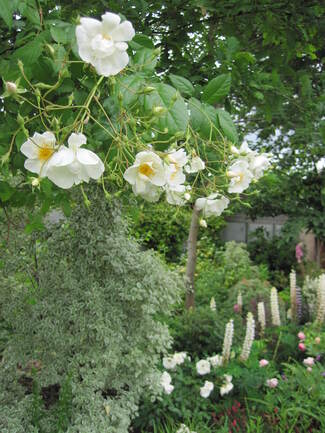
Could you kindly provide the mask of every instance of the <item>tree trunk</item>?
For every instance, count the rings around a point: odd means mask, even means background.
[[[186,298],[185,305],[186,309],[194,308],[195,304],[195,284],[194,286],[195,273],[197,254],[197,241],[199,225],[199,212],[194,206],[193,208],[190,229],[187,244],[187,255],[186,278]]]
[[[321,265],[321,243],[320,239],[316,238],[316,263],[318,268],[320,269]]]

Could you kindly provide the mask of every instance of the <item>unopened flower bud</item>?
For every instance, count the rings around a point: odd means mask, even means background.
[[[303,332],[299,332],[297,335],[300,341],[301,340],[305,340],[306,337],[304,333]]]
[[[89,116],[87,116],[84,120],[83,122],[86,126],[88,124],[89,120]]]
[[[184,196],[185,200],[188,201],[190,200],[191,196],[189,193],[185,193]]]
[[[166,108],[165,108],[161,106],[155,106],[153,109],[153,113],[156,114],[160,115],[161,114],[165,113],[166,112]]]
[[[11,94],[15,94],[17,91],[17,85],[13,82],[8,81],[7,83],[6,81],[6,90]]]
[[[298,349],[303,352],[306,350],[306,347],[304,343],[299,343],[298,345]]]
[[[320,337],[316,337],[315,340],[315,344],[320,344],[321,340]]]
[[[153,92],[155,89],[156,91],[155,87],[151,86],[147,86],[143,89],[143,93],[145,93],[145,94]]]
[[[39,187],[40,185],[40,179],[35,177],[33,178],[32,179],[31,183],[33,187]]]
[[[202,219],[201,219],[199,223],[201,227],[206,228],[207,228],[207,224],[206,220]]]

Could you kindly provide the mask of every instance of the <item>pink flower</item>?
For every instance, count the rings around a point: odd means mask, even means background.
[[[305,340],[306,337],[304,333],[303,332],[299,332],[297,335],[300,341],[301,340]]]
[[[298,345],[298,349],[303,352],[306,350],[306,347],[304,343],[299,343]]]
[[[268,365],[269,363],[269,361],[265,359],[263,359],[259,361],[259,365],[260,367],[264,367]]]
[[[233,308],[235,313],[239,313],[240,311],[240,306],[237,304],[235,304]]]
[[[302,261],[302,259],[304,255],[302,248],[302,244],[300,243],[299,242],[296,246],[296,258],[298,263],[301,263]]]
[[[315,362],[313,357],[307,357],[307,358],[303,360],[303,364],[308,367],[312,367],[313,366]]]
[[[271,388],[276,388],[278,384],[278,379],[276,378],[271,378],[273,379],[268,379],[266,382],[267,386]]]

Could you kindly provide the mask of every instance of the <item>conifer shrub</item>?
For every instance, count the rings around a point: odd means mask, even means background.
[[[176,275],[167,270],[163,263],[151,251],[142,251],[136,241],[130,238],[120,211],[116,205],[104,201],[100,193],[98,200],[93,193],[89,210],[80,202],[69,219],[63,223],[48,227],[37,244],[37,269],[28,269],[32,263],[26,259],[26,279],[17,276],[13,263],[21,261],[18,250],[2,258],[10,273],[4,274],[0,281],[0,319],[6,329],[10,329],[10,335],[2,353],[0,376],[0,432],[5,433],[54,433],[67,431],[71,433],[126,433],[132,418],[137,412],[139,399],[145,394],[153,396],[160,392],[158,364],[161,357],[170,348],[171,340],[167,327],[156,318],[162,313],[168,314],[170,307],[177,299],[181,284]],[[19,249],[27,250],[22,244]],[[29,275],[35,276],[31,282]]]

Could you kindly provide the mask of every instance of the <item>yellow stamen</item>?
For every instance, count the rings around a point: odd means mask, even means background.
[[[112,37],[110,35],[104,34],[102,35],[103,39],[104,39],[108,41],[112,40]]]
[[[154,173],[154,171],[151,166],[147,163],[144,163],[140,165],[139,170],[140,173],[148,177],[151,177]]]
[[[54,149],[49,147],[40,147],[38,151],[38,159],[43,162],[47,161],[52,155],[54,153]]]

